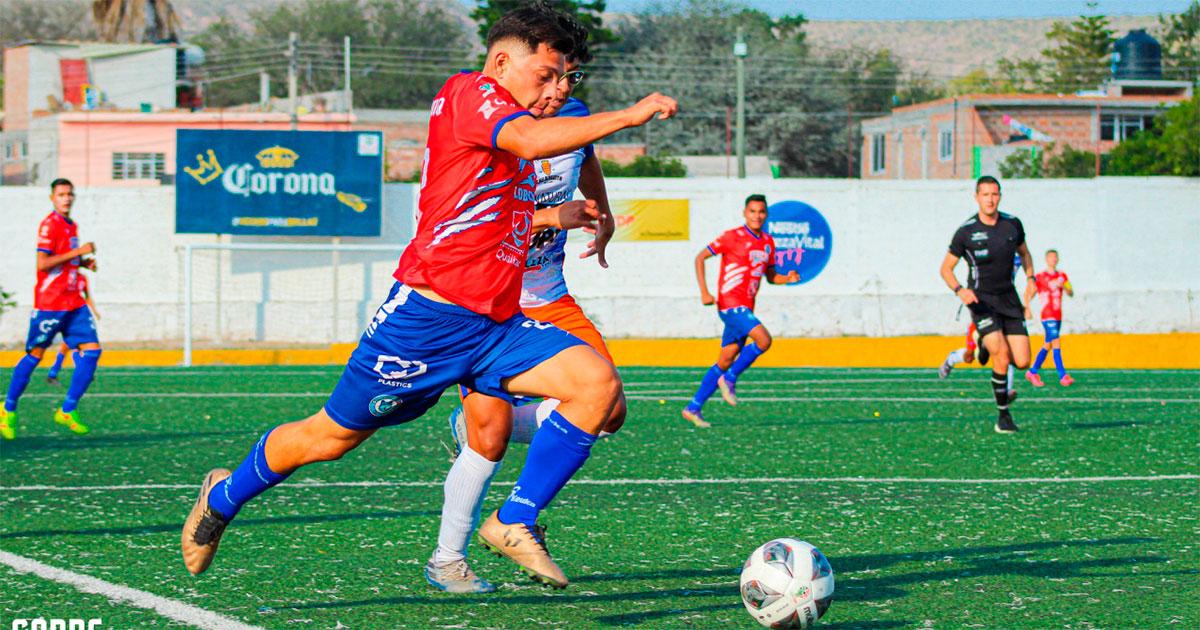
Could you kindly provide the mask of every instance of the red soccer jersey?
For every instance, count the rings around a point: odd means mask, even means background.
[[[1066,273],[1059,271],[1052,273],[1044,271],[1035,275],[1036,288],[1043,305],[1041,316],[1042,321],[1052,320],[1061,321],[1062,317],[1062,307],[1063,287],[1069,280]]]
[[[405,283],[431,286],[438,294],[470,310],[501,322],[517,313],[534,207],[536,180],[533,165],[513,154],[496,148],[495,141],[504,123],[530,113],[494,80],[478,72],[463,72],[448,79],[433,101],[422,174],[416,235],[404,252],[394,277]]]
[[[764,232],[759,236],[755,236],[748,227],[743,226],[724,232],[707,247],[713,255],[721,255],[721,265],[717,305],[719,310],[742,306],[753,309],[758,288],[767,268],[772,267],[775,245],[772,237]]]
[[[77,284],[79,257],[67,261],[47,271],[38,271],[34,294],[34,306],[35,310],[56,311],[67,311],[76,309],[85,305],[85,301],[80,295]],[[49,214],[41,223],[39,228],[37,250],[52,256],[60,255],[78,247],[77,224],[55,211]]]

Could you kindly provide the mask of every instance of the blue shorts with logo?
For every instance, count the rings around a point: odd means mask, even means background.
[[[86,305],[70,311],[58,311],[36,310],[32,311],[26,345],[26,353],[35,348],[45,348],[50,345],[56,334],[60,334],[69,347],[78,348],[80,344],[91,343],[98,343],[96,325],[90,310]]]
[[[1045,341],[1048,342],[1058,339],[1060,337],[1061,327],[1061,320],[1043,320],[1042,323],[1045,333]]]
[[[725,326],[722,338],[722,347],[737,343],[739,348],[743,347],[751,330],[761,324],[760,320],[755,316],[752,310],[747,307],[741,306],[718,311],[719,316]]]
[[[456,305],[430,301],[402,283],[396,283],[363,335],[324,409],[336,423],[351,430],[366,430],[408,422],[419,417],[436,404],[445,389],[458,383],[480,393],[510,401],[514,398],[502,389],[501,380],[524,372],[567,349],[585,342],[550,324],[539,322],[518,314],[501,323]]]

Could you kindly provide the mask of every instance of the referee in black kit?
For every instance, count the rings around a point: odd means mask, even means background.
[[[960,226],[954,234],[941,267],[941,276],[948,286],[970,310],[980,338],[979,344],[990,353],[993,362],[991,382],[999,414],[994,430],[1000,433],[1013,433],[1018,430],[1010,414],[1006,375],[1010,363],[1019,369],[1028,368],[1031,354],[1025,319],[1027,311],[1015,289],[1013,267],[1014,255],[1019,253],[1022,267],[1030,283],[1034,277],[1032,262],[1025,240],[1025,234],[1021,220],[998,211],[1001,195],[999,181],[990,175],[977,179],[974,196],[979,208],[978,213]],[[953,270],[961,258],[966,258],[969,264],[968,278],[965,286],[959,283]]]

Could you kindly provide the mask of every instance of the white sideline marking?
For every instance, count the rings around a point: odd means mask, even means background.
[[[952,396],[939,397],[857,396],[739,396],[740,401],[769,402],[907,402],[944,403],[967,402],[972,403],[991,401],[992,398]],[[103,392],[86,394],[88,398],[278,398],[329,397],[330,391],[315,392],[232,392],[228,393],[212,392]],[[1106,397],[1032,397],[1021,399],[1021,404],[1037,403],[1092,402],[1117,403],[1145,403],[1200,404],[1200,398],[1128,398]],[[692,400],[690,395],[653,395],[639,392],[627,394],[626,398],[630,400],[660,400],[683,401]],[[33,393],[23,395],[30,398],[62,398],[62,393]],[[441,396],[459,396],[454,390],[448,388]]]
[[[136,607],[153,611],[166,618],[205,630],[264,630],[258,626],[253,626],[188,604],[135,589],[110,583],[96,578],[47,565],[37,561],[0,550],[0,564],[4,564],[21,573],[30,573],[49,580],[70,585],[83,592],[101,595],[114,602],[126,602]]]
[[[697,484],[720,485],[754,483],[855,483],[878,484],[942,484],[965,485],[1021,483],[1089,483],[1104,482],[1200,480],[1200,474],[1177,474],[1172,475],[1137,476],[1057,477],[997,479],[975,478],[960,479],[952,478],[918,478],[904,477],[886,478],[864,477],[784,477],[645,479],[579,479],[570,481],[571,484],[598,486],[637,485],[680,485]],[[98,491],[153,490],[194,490],[197,484],[129,484],[124,485],[68,486],[35,485],[0,487],[0,491]],[[355,482],[300,482],[281,485],[277,488],[297,489],[347,487],[363,488],[378,487],[442,487],[443,481],[359,481]],[[492,486],[512,486],[515,482],[494,482]]]

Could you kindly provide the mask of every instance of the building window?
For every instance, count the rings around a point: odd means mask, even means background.
[[[125,152],[114,152],[112,159],[112,180],[159,180],[164,176],[165,172],[164,164],[165,160],[165,153]]]
[[[1102,114],[1100,118],[1101,129],[1099,139],[1120,142],[1131,138],[1142,131],[1152,128],[1154,116],[1135,114]]]
[[[19,158],[28,157],[28,146],[26,141],[21,141],[17,146],[17,154],[15,157]]]
[[[942,161],[947,161],[952,159],[954,154],[953,135],[953,130],[941,130],[939,133],[939,159]]]
[[[886,170],[886,134],[872,134],[871,151],[871,173],[880,173]]]
[[[3,147],[3,157],[5,161],[12,160],[13,158],[13,149],[14,145],[10,143],[5,143]]]

